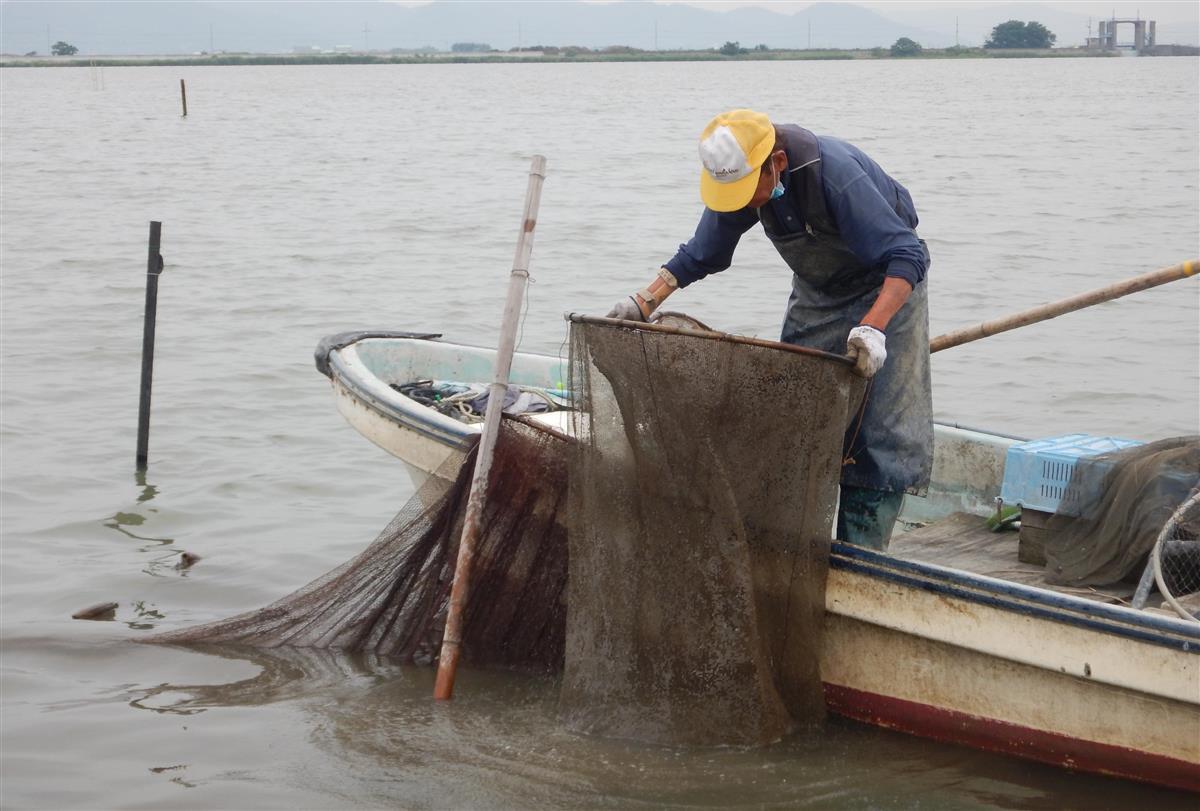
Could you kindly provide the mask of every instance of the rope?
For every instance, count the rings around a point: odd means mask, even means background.
[[[847,446],[849,453],[843,458],[842,463],[843,467],[850,465],[856,464],[855,458],[858,452],[866,448],[865,446],[857,451],[852,450],[855,442],[856,442],[864,420],[866,407],[873,387],[874,378],[871,378],[867,384],[859,410],[853,436]]]

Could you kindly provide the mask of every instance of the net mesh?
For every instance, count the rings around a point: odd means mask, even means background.
[[[1152,564],[1157,584],[1167,603],[1183,617],[1192,620],[1200,620],[1200,489],[1193,489],[1189,497],[1176,511],[1164,527],[1152,552]]]
[[[1078,460],[1057,513],[1049,519],[1045,549],[1047,561],[1046,578],[1049,582],[1068,585],[1104,585],[1139,577],[1164,527],[1200,483],[1200,437],[1190,436],[1167,439]],[[1173,546],[1163,557],[1164,571],[1171,570],[1171,588],[1186,593],[1200,589],[1200,544]],[[1193,511],[1176,521],[1180,538],[1195,538],[1200,531],[1200,511]]]
[[[669,743],[741,744],[773,741],[795,726],[823,718],[824,704],[819,668],[825,582],[844,430],[855,380],[844,363],[822,353],[669,327],[628,328],[578,323],[572,326],[571,374],[580,408],[574,415],[575,440],[520,419],[503,419],[492,464],[463,630],[463,664],[549,672],[564,670],[560,712],[578,730]],[[339,649],[430,665],[438,656],[473,465],[471,454],[452,456],[361,555],[264,609],[156,636],[149,641],[180,644],[225,643]]]
[[[149,641],[180,644],[237,643],[267,647],[287,645],[375,653],[418,664],[435,662],[440,647],[459,538],[474,465],[474,453],[453,456],[410,500],[370,546],[358,556],[292,594],[264,608],[203,625],[157,635]],[[509,418],[502,421],[491,471],[472,581],[472,595],[464,614],[463,662],[470,665],[507,667],[535,671],[561,670],[565,621],[567,549],[563,509],[566,497],[566,439]]]
[[[821,719],[825,710],[818,662],[824,611],[824,588],[852,378],[847,368],[821,353],[800,353],[723,336],[577,322],[571,329],[571,384],[579,405],[571,464],[569,526],[570,592],[561,712],[568,725],[580,731],[668,743],[751,744],[774,740],[795,726]]]

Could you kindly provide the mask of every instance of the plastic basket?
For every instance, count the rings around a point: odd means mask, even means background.
[[[1014,444],[1008,449],[1001,493],[1004,502],[1047,512],[1057,512],[1070,482],[1078,459],[1143,444],[1139,441],[1110,437],[1100,437],[1083,434],[1070,434]]]

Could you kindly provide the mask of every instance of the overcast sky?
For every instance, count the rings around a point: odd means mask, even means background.
[[[929,0],[923,2],[909,2],[904,0],[819,0],[823,2],[842,2],[868,7],[883,15],[899,19],[907,13],[921,13],[957,7],[1028,6],[1032,15],[1040,6],[1101,19],[1115,15],[1119,18],[1135,18],[1140,14],[1141,18],[1177,22],[1200,20],[1200,5],[1194,0],[1155,0],[1148,2],[1133,0]],[[795,0],[653,0],[654,2],[677,3],[719,10],[750,6],[766,8],[782,13],[793,13],[815,4],[815,1]],[[432,0],[390,0],[398,4],[410,6],[424,5]],[[619,3],[627,0],[577,0],[582,2]],[[566,2],[571,0],[547,0]]]
[[[1156,20],[1160,42],[1200,43],[1200,4],[1194,0],[1154,0],[1147,2],[1135,0],[928,0],[919,3],[903,0],[823,0],[824,2],[847,3],[867,8],[898,23],[941,30],[955,30],[960,16],[964,43],[981,44],[997,21],[1014,17],[1025,20],[1037,20],[1039,13],[1058,12],[1080,17],[1078,30],[1063,30],[1061,25],[1056,25],[1060,45],[1083,45],[1087,35],[1094,35],[1097,27],[1093,21],[1110,18]],[[795,13],[816,4],[807,0],[654,0],[654,2],[676,2],[712,10],[729,10],[750,6],[766,8],[779,13]],[[1132,41],[1132,27],[1121,32],[1123,40]],[[622,0],[581,0],[585,2],[622,2]]]
[[[1020,19],[1035,20],[1040,8],[1098,20],[1113,17],[1120,19],[1154,19],[1158,24],[1160,41],[1194,43],[1200,40],[1200,4],[1194,0],[989,0],[926,0],[920,3],[901,0],[820,0],[824,2],[848,3],[865,7],[897,22],[916,26],[936,24],[943,29],[948,25],[953,29],[956,16],[978,20],[985,19],[990,8],[1002,9],[1004,13],[1018,13]],[[817,3],[805,0],[652,0],[664,3],[680,3],[712,10],[728,10],[750,6],[766,8],[779,13],[795,13]],[[1060,44],[1082,44],[1085,33],[1082,25],[1080,30],[1060,37]],[[549,2],[580,2],[619,3],[627,0],[545,0]],[[425,5],[424,0],[390,0],[403,5]],[[995,22],[988,22],[988,31]]]
[[[1200,5],[1194,0],[1158,0],[1154,2],[1129,2],[1125,0],[1060,0],[1056,2],[1025,2],[1010,0],[975,2],[971,0],[945,0],[941,2],[907,2],[903,0],[880,2],[854,0],[853,4],[867,7],[885,16],[901,21],[909,14],[935,12],[939,10],[950,12],[956,7],[1019,6],[1028,7],[1030,17],[1034,15],[1040,6],[1099,19],[1115,15],[1119,18],[1133,18],[1154,19],[1160,22],[1182,23],[1200,20]],[[798,11],[815,3],[794,0],[669,0],[712,9],[729,9],[747,6],[757,6],[783,13]]]

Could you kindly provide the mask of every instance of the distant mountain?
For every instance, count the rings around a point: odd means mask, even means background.
[[[288,2],[193,0],[189,2],[63,2],[0,0],[0,50],[7,54],[44,53],[59,39],[79,47],[81,55],[186,54],[212,50],[281,53],[299,48],[374,50],[433,48],[448,50],[455,42],[481,42],[499,49],[538,44],[598,48],[619,44],[644,49],[690,49],[718,47],[728,40],[750,47],[761,44],[774,48],[865,48],[888,45],[907,36],[930,48],[956,44],[981,45],[995,24],[1009,19],[1034,20],[1047,25],[1062,45],[1083,45],[1089,26],[1089,17],[1038,3],[924,4],[903,10],[904,23],[891,18],[888,5],[876,4],[879,11],[851,3],[821,2],[790,14],[751,6],[725,12],[681,3],[624,2],[608,3],[441,0],[417,6],[388,2]],[[1159,22],[1159,41],[1196,44],[1197,35],[1194,10],[1190,21]]]
[[[953,36],[895,22],[865,7],[838,3],[818,3],[792,15],[756,7],[722,12],[689,5],[642,2],[607,3],[529,2],[434,2],[417,7],[385,2],[119,2],[34,2],[7,0],[0,2],[0,50],[8,54],[47,53],[51,44],[61,39],[80,48],[80,55],[121,54],[182,54],[213,50],[279,53],[302,47],[383,50],[432,46],[446,51],[455,42],[483,42],[500,49],[537,44],[597,48],[620,44],[645,49],[688,49],[718,47],[727,41],[738,41],[745,47],[763,44],[773,48],[851,48],[889,45],[902,36],[932,47],[953,44]]]

